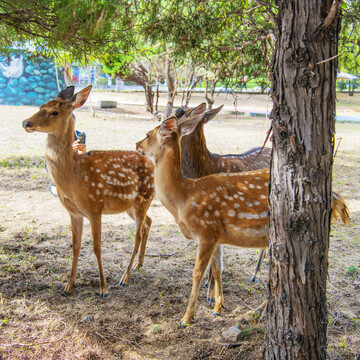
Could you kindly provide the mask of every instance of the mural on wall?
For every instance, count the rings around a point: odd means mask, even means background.
[[[49,58],[45,58],[34,60],[28,60],[25,53],[23,54],[12,54],[9,56],[0,56],[0,104],[5,105],[34,105],[39,106],[56,97],[59,91],[57,80],[55,63]],[[59,83],[60,89],[64,88],[63,72],[58,70]]]

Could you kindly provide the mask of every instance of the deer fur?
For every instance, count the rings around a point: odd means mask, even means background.
[[[126,284],[129,278],[133,261],[140,248],[138,260],[134,268],[138,269],[143,265],[145,249],[151,220],[146,214],[154,195],[154,167],[151,160],[135,151],[93,151],[80,155],[71,148],[74,136],[74,122],[71,115],[73,110],[83,105],[89,96],[91,85],[85,88],[73,96],[75,87],[71,86],[60,92],[56,99],[41,106],[38,112],[23,122],[24,129],[30,133],[36,131],[47,133],[46,156],[46,163],[50,175],[57,188],[59,199],[70,215],[72,232],[73,256],[70,278],[65,288],[65,293],[71,293],[74,287],[82,234],[84,217],[90,221],[93,239],[93,248],[97,259],[100,279],[100,296],[104,297],[108,296],[107,283],[104,275],[101,257],[101,220],[102,214],[113,214],[126,211],[136,223],[136,231],[134,248],[128,267],[121,280],[120,285]]]
[[[189,303],[181,324],[185,326],[190,323],[194,315],[200,282],[207,266],[210,262],[215,282],[215,299],[214,314],[220,314],[223,306],[223,300],[220,265],[216,258],[211,258],[215,250],[220,244],[229,244],[237,246],[257,248],[263,248],[267,246],[268,210],[267,196],[268,192],[269,169],[233,174],[215,174],[196,179],[184,178],[181,171],[181,159],[180,136],[185,136],[193,130],[193,125],[202,120],[206,104],[202,104],[186,114],[191,119],[178,129],[177,123],[178,119],[174,116],[168,119],[147,134],[146,138],[137,143],[136,149],[143,154],[151,156],[155,163],[155,189],[158,197],[164,206],[171,212],[185,237],[198,241],[198,252],[193,274],[193,283]]]

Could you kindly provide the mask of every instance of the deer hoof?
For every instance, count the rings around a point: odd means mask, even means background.
[[[211,315],[214,317],[221,315],[215,311],[213,311]]]
[[[207,300],[210,304],[214,304],[215,302],[215,298],[211,298],[207,296]]]
[[[126,286],[127,284],[121,281],[119,282],[119,286]]]
[[[249,281],[250,283],[254,283],[255,284],[259,282],[259,279],[258,279],[253,276],[252,276]]]
[[[181,327],[185,328],[189,326],[189,324],[182,321],[181,320],[180,325]]]

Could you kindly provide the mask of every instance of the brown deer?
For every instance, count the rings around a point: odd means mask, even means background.
[[[93,248],[97,259],[100,279],[100,296],[104,297],[108,296],[107,284],[103,271],[101,256],[101,220],[102,214],[113,214],[126,211],[136,224],[135,244],[128,267],[121,279],[120,285],[126,284],[129,278],[132,265],[140,246],[140,251],[137,262],[134,268],[138,269],[143,265],[145,249],[149,230],[151,225],[151,220],[146,214],[154,195],[154,166],[151,160],[135,151],[93,151],[80,155],[72,149],[74,126],[72,115],[73,110],[83,105],[86,101],[91,90],[91,85],[85,88],[74,95],[74,87],[70,86],[58,94],[57,98],[41,106],[38,112],[23,122],[24,129],[30,133],[35,131],[47,133],[46,162],[49,173],[57,188],[60,201],[69,212],[71,221],[73,258],[70,278],[65,288],[65,293],[71,293],[74,288],[83,227],[84,216],[90,221],[93,239]]]
[[[268,208],[267,197],[268,191],[269,169],[233,174],[216,174],[203,177],[199,179],[189,179],[182,176],[181,169],[181,158],[180,137],[189,134],[204,115],[205,104],[201,104],[184,116],[189,118],[178,130],[176,117],[171,117],[158,126],[147,134],[146,138],[137,144],[137,151],[150,156],[155,160],[155,187],[157,195],[164,206],[171,212],[185,237],[198,241],[198,253],[193,275],[193,284],[188,308],[181,322],[184,326],[191,322],[194,315],[200,282],[210,261],[215,283],[215,301],[214,314],[220,314],[223,306],[223,300],[220,265],[216,257],[211,258],[215,250],[220,244],[228,244],[245,247],[262,248],[267,247]]]
[[[220,155],[212,153],[207,148],[204,130],[204,125],[208,123],[222,109],[223,105],[219,107],[206,112],[193,131],[185,136],[181,137],[181,167],[183,176],[190,178],[198,178],[215,173],[239,172],[248,171],[270,167],[271,153],[271,148],[261,148],[259,147],[253,148],[246,152],[241,154]],[[332,197],[333,217],[340,215],[344,223],[347,224],[349,217],[348,211],[342,197],[333,191]],[[260,253],[254,273],[249,282],[257,282],[257,274],[261,267],[261,263],[265,256],[266,250],[262,249]],[[208,287],[208,298],[211,302],[214,297],[214,282],[210,271],[206,283]],[[183,116],[187,111],[182,108],[178,108],[175,113],[176,117],[179,118],[178,122],[178,126],[189,120],[189,117]],[[217,257],[217,260],[220,264],[222,255],[220,245],[213,255]]]
[[[155,187],[158,198],[174,217],[185,237],[198,241],[198,252],[193,274],[193,283],[189,303],[181,324],[185,326],[190,323],[194,315],[201,280],[210,261],[215,283],[215,303],[213,315],[221,314],[223,304],[223,298],[221,278],[221,269],[219,258],[212,256],[220,244],[225,244],[253,248],[266,248],[268,244],[267,233],[269,220],[268,215],[268,193],[269,169],[256,170],[250,172],[213,174],[197,179],[186,178],[182,175],[180,138],[191,133],[203,117],[206,105],[204,103],[185,114],[186,119],[179,120],[174,115],[149,132],[143,140],[137,143],[136,147],[139,152],[151,156],[155,163]],[[182,126],[177,126],[180,121]]]

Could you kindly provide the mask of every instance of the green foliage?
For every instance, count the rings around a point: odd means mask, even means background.
[[[339,44],[339,64],[340,70],[355,74],[360,75],[360,0],[347,0],[342,3],[342,10],[343,14]]]

